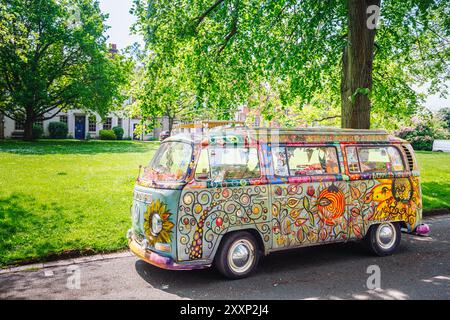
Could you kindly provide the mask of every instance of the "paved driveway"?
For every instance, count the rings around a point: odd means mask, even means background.
[[[361,243],[338,244],[298,249],[287,252],[273,254],[263,259],[257,272],[250,278],[233,281],[224,280],[214,269],[191,271],[167,271],[156,268],[126,254],[105,257],[99,256],[97,261],[61,261],[54,266],[36,270],[0,274],[0,298],[53,299],[246,299],[443,299],[450,299],[450,216],[437,216],[425,220],[431,227],[431,237],[418,237],[403,235],[401,246],[395,255],[382,258],[371,256]],[[381,277],[381,289],[372,290],[367,287],[368,266],[379,265]]]

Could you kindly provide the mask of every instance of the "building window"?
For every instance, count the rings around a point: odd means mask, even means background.
[[[96,132],[96,118],[95,116],[91,116],[90,118],[89,116],[89,121],[88,125],[89,129],[89,132]]]
[[[111,130],[112,128],[112,118],[108,117],[110,118],[106,118],[104,123],[103,124],[103,129],[106,130]]]
[[[67,115],[61,115],[60,117],[59,115],[60,122],[65,123],[67,126],[68,120],[68,119]]]
[[[117,126],[122,127],[123,127],[123,119],[122,118],[118,118],[118,121]]]
[[[36,120],[34,124],[42,127],[43,129],[43,119],[41,118],[37,120]]]
[[[24,130],[24,126],[23,122],[15,121],[15,130]]]

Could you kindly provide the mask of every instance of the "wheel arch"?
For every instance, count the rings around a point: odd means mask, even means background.
[[[240,232],[244,232],[248,233],[252,235],[256,241],[258,248],[259,251],[264,255],[268,254],[268,250],[265,249],[264,243],[262,237],[260,233],[257,229],[253,228],[249,227],[251,228],[242,228],[230,230],[220,237],[217,241],[214,249],[211,253],[210,257],[209,258],[210,260],[214,260],[218,251],[224,240],[232,235],[237,233]]]

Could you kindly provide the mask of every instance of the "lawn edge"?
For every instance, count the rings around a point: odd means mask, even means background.
[[[17,261],[13,264],[3,266],[0,270],[0,275],[13,273],[20,272],[35,271],[47,268],[55,267],[59,267],[79,264],[92,262],[97,261],[101,261],[134,256],[128,249],[123,248],[119,249],[101,253],[97,252],[90,255],[81,255],[77,257],[67,258],[69,257],[61,255],[63,258],[53,260],[45,260],[45,257],[33,259],[31,259],[24,261]],[[51,256],[56,258],[56,255]]]

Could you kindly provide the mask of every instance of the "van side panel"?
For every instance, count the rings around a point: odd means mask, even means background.
[[[308,182],[297,184],[292,183],[286,184],[275,184],[271,185],[272,206],[273,242],[273,249],[278,249],[334,241],[342,241],[348,239],[348,227],[349,213],[346,207],[350,200],[350,192],[346,181],[335,181],[331,182]],[[360,223],[357,216],[352,221],[352,223]]]
[[[271,242],[270,214],[269,210],[268,185],[240,185],[239,180],[234,183],[229,183],[225,186],[214,188],[197,188],[187,187],[183,190],[180,201],[177,227],[178,261],[197,260],[212,260],[222,237],[227,233],[237,230],[254,229],[258,231],[266,248]]]
[[[357,190],[356,195],[353,200],[353,204],[351,209],[356,214],[360,213],[364,219],[365,227],[363,233],[365,234],[370,225],[384,221],[404,221],[410,231],[414,229],[421,220],[422,203],[421,202],[419,178],[414,176],[406,177],[397,177],[393,178],[382,177],[363,180],[351,180],[350,185],[350,189]]]
[[[362,214],[364,225],[363,235],[366,233],[370,225],[385,221],[404,221],[409,231],[412,231],[421,222],[422,216],[422,203],[419,173],[416,160],[413,155],[413,150],[409,146],[405,146],[409,153],[413,158],[412,164],[410,165],[404,148],[399,144],[392,144],[397,146],[402,156],[405,166],[405,170],[400,172],[378,173],[367,173],[349,174],[347,163],[345,165],[349,181],[350,188],[352,192],[352,203],[350,211],[356,214]],[[346,163],[346,150],[343,144],[342,149],[344,156],[344,160]],[[383,143],[383,145],[391,145],[389,144]]]

